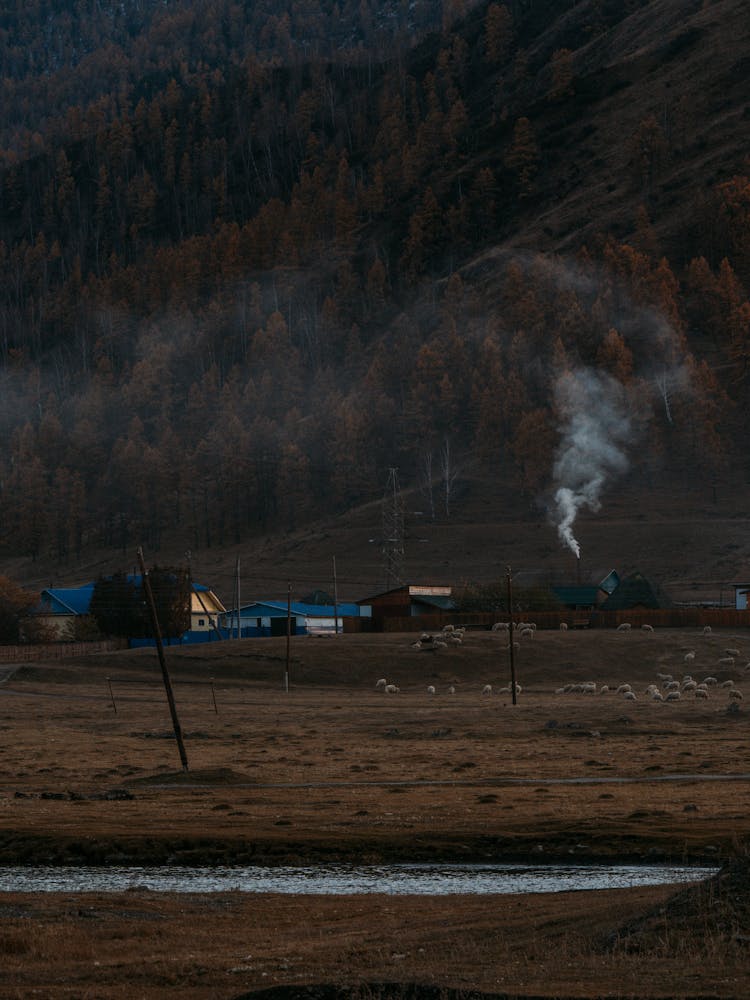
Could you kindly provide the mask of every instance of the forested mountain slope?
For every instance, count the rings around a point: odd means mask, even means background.
[[[612,483],[685,493],[713,482],[724,496],[747,483],[746,419],[750,373],[750,107],[746,88],[750,27],[742,2],[517,2],[509,4],[328,7],[190,3],[101,5],[34,3],[0,18],[0,204],[0,550],[7,564],[29,580],[39,572],[76,577],[92,551],[126,559],[139,542],[155,552],[232,552],[269,532],[292,531],[379,498],[393,466],[430,520],[460,519],[470,479],[481,493],[515,505],[574,548],[576,515],[595,508]]]

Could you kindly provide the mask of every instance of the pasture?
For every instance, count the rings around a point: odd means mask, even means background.
[[[182,771],[155,652],[143,650],[23,666],[0,683],[0,861],[4,864],[252,864],[408,861],[722,861],[745,857],[750,823],[750,751],[746,700],[731,701],[723,681],[743,690],[750,637],[739,631],[538,631],[516,650],[518,704],[500,690],[509,680],[506,634],[467,631],[461,645],[433,651],[413,648],[414,634],[292,638],[287,691],[285,639],[250,640],[166,651],[190,769]],[[445,897],[165,896],[138,890],[97,896],[4,894],[0,899],[0,996],[237,998],[255,990],[325,983],[349,996],[385,995],[381,983],[432,985],[437,991],[539,997],[750,995],[747,928],[714,921],[714,903],[703,894],[674,916],[671,887],[542,896]],[[717,678],[705,700],[686,690],[676,703],[651,701],[646,686],[686,675]],[[639,915],[665,914],[635,948],[613,945]],[[606,694],[555,693],[566,684],[609,684]],[[381,676],[400,688],[388,695],[375,686]],[[637,700],[613,693],[623,683],[630,684]],[[740,651],[733,664],[720,664],[728,647]]]

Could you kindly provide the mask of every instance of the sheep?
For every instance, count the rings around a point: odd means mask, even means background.
[[[729,689],[734,687],[734,680],[728,679],[721,683],[721,688],[725,689]]]
[[[708,686],[713,686],[718,684],[717,678],[712,676],[707,676],[702,683]]]
[[[616,694],[624,694],[631,693],[632,689],[630,684],[625,683],[620,685],[616,690]]]
[[[520,634],[522,638],[533,638],[534,634],[534,630],[529,627],[521,629]]]
[[[423,648],[421,640],[418,640],[412,643],[411,644],[411,648],[413,648],[417,650],[421,650]]]
[[[499,690],[499,693],[504,694],[511,694],[511,685],[509,684]],[[520,694],[522,690],[521,686],[518,682],[515,686],[516,694]]]
[[[648,632],[654,632],[654,627],[649,624],[642,624],[641,627],[642,630]]]
[[[452,624],[448,623],[443,625],[442,629],[443,633],[451,633],[455,630],[455,626]]]
[[[448,633],[447,638],[447,644],[455,646],[462,645],[462,639],[460,635],[455,633]]]
[[[616,631],[629,631],[632,627],[630,623],[622,623],[617,626]]]
[[[448,689],[448,693],[449,695],[453,695],[457,692],[455,686],[451,685]]]
[[[657,672],[657,678],[661,681],[665,681],[667,682],[673,679],[671,674],[666,674]]]
[[[482,690],[482,694],[486,696],[488,696],[492,694],[492,685],[490,684],[485,684]]]
[[[684,663],[692,663],[695,658],[695,651],[688,651],[684,656]]]
[[[698,686],[696,681],[691,679],[683,683],[682,688],[683,691],[692,691],[696,690]]]
[[[707,689],[703,688],[697,688],[695,691],[695,699],[701,699],[705,700],[709,698],[709,694]]]
[[[588,694],[596,694],[596,682],[591,681],[581,684],[581,693]]]
[[[601,694],[605,694],[609,692],[609,686],[605,683],[600,689],[599,693]]]
[[[388,694],[396,694],[400,692],[400,688],[396,685],[391,683],[386,685],[383,691]]]
[[[739,658],[741,654],[740,655],[740,650],[732,648],[728,648],[723,651],[727,657]]]
[[[510,623],[506,622],[495,622],[492,626],[491,631],[508,631],[510,627]]]
[[[386,688],[387,682],[386,678],[381,678],[377,680],[376,685],[376,689]]]
[[[718,665],[726,667],[730,667],[734,666],[735,662],[734,657],[723,657],[718,660]]]
[[[447,648],[447,643],[440,640],[434,639],[432,644],[434,649],[442,649]]]
[[[676,680],[670,680],[665,685],[665,690],[668,691],[679,690],[680,686],[680,682]]]
[[[636,694],[632,691],[626,691],[624,695],[625,700],[634,701],[638,700]]]
[[[734,688],[730,690],[728,696],[731,701],[739,701],[743,700],[743,695],[739,689]]]
[[[703,634],[706,635],[711,635],[712,633],[712,629],[710,625],[706,625],[703,629]]]
[[[568,629],[568,624],[565,622],[561,622],[559,625],[559,630],[562,631],[567,631]]]
[[[651,700],[659,702],[664,702],[664,696],[658,691],[654,691],[651,696]]]
[[[674,701],[679,701],[681,698],[681,692],[678,690],[670,690],[666,696],[665,701],[669,702]]]
[[[427,688],[427,694],[431,696],[435,695],[436,693],[436,689],[434,685],[429,685]]]

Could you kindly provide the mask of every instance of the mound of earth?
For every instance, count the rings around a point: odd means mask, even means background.
[[[606,950],[634,953],[673,949],[676,940],[687,947],[696,948],[705,942],[750,946],[750,858],[744,857],[729,862],[715,876],[675,893],[664,904],[623,926],[607,938]]]

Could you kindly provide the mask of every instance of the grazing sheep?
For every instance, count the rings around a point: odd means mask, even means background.
[[[734,687],[734,680],[728,679],[721,683],[721,688],[725,689],[729,689]]]
[[[703,629],[703,634],[706,635],[711,635],[712,633],[712,629],[710,625],[706,625]]]
[[[432,644],[434,649],[442,649],[447,648],[447,643],[440,640],[434,639]]]
[[[684,682],[682,686],[682,691],[692,691],[696,690],[698,686],[696,681],[691,679]]]
[[[692,663],[695,658],[695,651],[690,651],[684,655],[684,663]]]
[[[664,696],[658,691],[654,691],[651,696],[651,700],[659,702],[664,702]]]
[[[447,633],[447,644],[455,646],[462,645],[462,639],[460,634],[454,633]]]
[[[654,627],[649,624],[642,624],[641,627],[642,630],[648,632],[654,632]]]
[[[434,685],[429,685],[427,688],[427,694],[431,696],[435,695],[436,693],[436,689]]]
[[[492,631],[508,631],[510,627],[510,623],[506,622],[495,622],[492,626]]]
[[[695,693],[695,699],[701,699],[705,700],[709,698],[709,694],[707,689],[703,688],[696,688]]]
[[[630,684],[625,683],[620,685],[619,685],[615,692],[618,694],[624,694],[629,693],[633,690]]]
[[[657,672],[657,678],[661,681],[669,682],[673,679],[671,674],[666,674]]]
[[[735,662],[734,657],[723,657],[718,660],[718,665],[726,667],[730,667],[734,666]]]
[[[679,690],[680,686],[680,682],[676,680],[670,680],[665,685],[665,690],[670,691]]]
[[[617,626],[616,631],[629,631],[632,627],[630,623],[622,623]]]
[[[665,701],[669,702],[674,701],[679,701],[681,698],[681,692],[678,690],[670,690],[666,696]]]
[[[634,701],[638,700],[636,694],[632,691],[626,691],[624,695],[625,700]]]
[[[411,644],[411,648],[418,649],[416,650],[420,650],[423,648],[421,640],[418,640],[412,643]]]
[[[482,694],[485,695],[491,695],[492,693],[492,685],[490,684],[485,684],[482,690]]]
[[[704,678],[703,684],[707,686],[711,686],[719,684],[717,678],[712,676],[707,676],[709,677]]]
[[[568,629],[568,624],[565,622],[561,622],[559,625],[559,630],[562,631],[567,631]]]
[[[386,678],[381,678],[377,680],[376,685],[376,689],[386,688],[387,682]]]
[[[453,696],[456,692],[455,686],[451,685],[448,689],[448,694]]]
[[[743,700],[743,695],[739,689],[734,688],[734,689],[729,690],[729,694],[728,696],[730,700],[739,701]]]
[[[520,634],[522,638],[533,638],[534,634],[534,630],[529,627],[521,629]]]
[[[599,693],[601,694],[605,694],[609,692],[609,686],[605,683],[600,689]]]
[[[740,650],[732,648],[728,648],[723,651],[727,657],[739,658],[741,654],[740,655]]]
[[[454,631],[456,627],[452,624],[448,623],[443,625],[442,629],[443,633],[450,633]]]
[[[392,694],[396,694],[400,692],[400,688],[394,684],[387,684],[384,689],[385,693]]]

